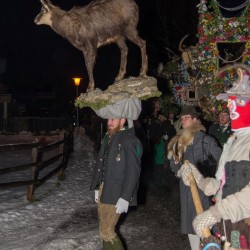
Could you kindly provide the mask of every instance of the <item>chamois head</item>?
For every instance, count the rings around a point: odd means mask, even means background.
[[[52,9],[55,8],[50,1],[51,0],[40,0],[40,1],[42,5],[41,12],[36,16],[34,20],[37,25],[41,25],[43,24],[51,26],[52,24],[52,19],[51,21],[52,13]]]

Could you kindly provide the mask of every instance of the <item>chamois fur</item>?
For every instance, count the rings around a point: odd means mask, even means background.
[[[193,142],[194,134],[198,131],[206,131],[205,127],[201,124],[200,120],[197,120],[193,125],[188,128],[184,129],[181,129],[176,136],[171,139],[168,145],[168,159],[174,158],[172,159],[174,159],[176,163],[182,162],[183,155],[186,150],[187,146],[192,144]]]
[[[35,19],[35,23],[38,25],[43,24],[48,25],[57,33],[69,41],[74,46],[82,52],[84,56],[89,79],[88,91],[93,91],[95,84],[93,74],[93,70],[96,59],[97,49],[101,46],[112,43],[116,43],[120,49],[121,53],[120,70],[115,80],[119,81],[124,78],[126,71],[128,49],[125,40],[127,39],[139,46],[141,53],[141,63],[140,76],[146,76],[148,66],[145,41],[138,36],[137,25],[139,17],[139,10],[134,0],[96,0],[91,2],[87,5],[82,7],[74,7],[68,11],[63,10],[58,7],[53,5],[50,1],[40,0],[42,5],[42,9]]]

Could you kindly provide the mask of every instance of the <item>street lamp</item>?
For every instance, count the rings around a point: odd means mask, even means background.
[[[76,87],[76,98],[78,98],[78,88],[80,84],[80,82],[82,78],[74,77],[76,78],[72,78],[74,81],[74,83]],[[77,120],[76,123],[77,121],[76,125],[78,129],[79,125],[79,108],[77,105],[76,109],[77,113],[76,118]]]

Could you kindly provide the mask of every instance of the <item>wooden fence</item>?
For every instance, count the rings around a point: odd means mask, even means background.
[[[24,186],[28,186],[27,193],[27,200],[34,201],[34,193],[35,189],[41,185],[46,181],[56,174],[58,174],[57,178],[60,181],[64,179],[64,171],[67,166],[69,156],[73,149],[73,135],[72,131],[64,134],[64,138],[61,140],[47,144],[48,145],[43,145],[37,140],[31,143],[21,143],[0,145],[0,152],[24,150],[29,149],[31,150],[31,163],[23,164],[15,166],[7,167],[0,169],[0,176],[2,175],[25,170],[29,169],[29,179],[24,180],[12,181],[3,183],[3,178],[0,177],[0,189],[6,189],[16,187]],[[39,176],[40,172],[45,169],[49,169],[44,176]],[[53,165],[52,169],[49,168]]]

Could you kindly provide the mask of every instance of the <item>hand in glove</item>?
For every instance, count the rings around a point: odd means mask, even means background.
[[[115,207],[116,207],[116,213],[120,214],[125,212],[125,214],[128,210],[129,204],[129,202],[121,198],[119,198]]]
[[[178,174],[182,179],[183,183],[187,186],[190,186],[189,179],[190,173],[192,173],[196,182],[197,185],[199,186],[200,181],[203,179],[204,179],[202,175],[197,169],[194,165],[187,161],[186,160],[184,164],[183,164],[178,172]]]
[[[205,228],[210,228],[221,220],[221,216],[215,204],[214,206],[212,206],[207,210],[196,216],[193,221],[193,227],[195,231],[198,236],[203,237],[203,232]]]
[[[187,161],[182,165],[182,166],[178,173],[182,178],[183,181],[185,185],[190,186],[189,181],[189,177],[190,173],[192,173],[199,189],[203,191],[205,195],[210,196],[216,194],[220,187],[221,183],[221,181],[214,178],[208,178],[210,177],[204,178],[202,175],[195,166]]]
[[[98,201],[99,190],[95,190],[95,202],[99,202]]]
[[[169,138],[170,137],[166,134],[162,136],[163,139],[167,141]]]

